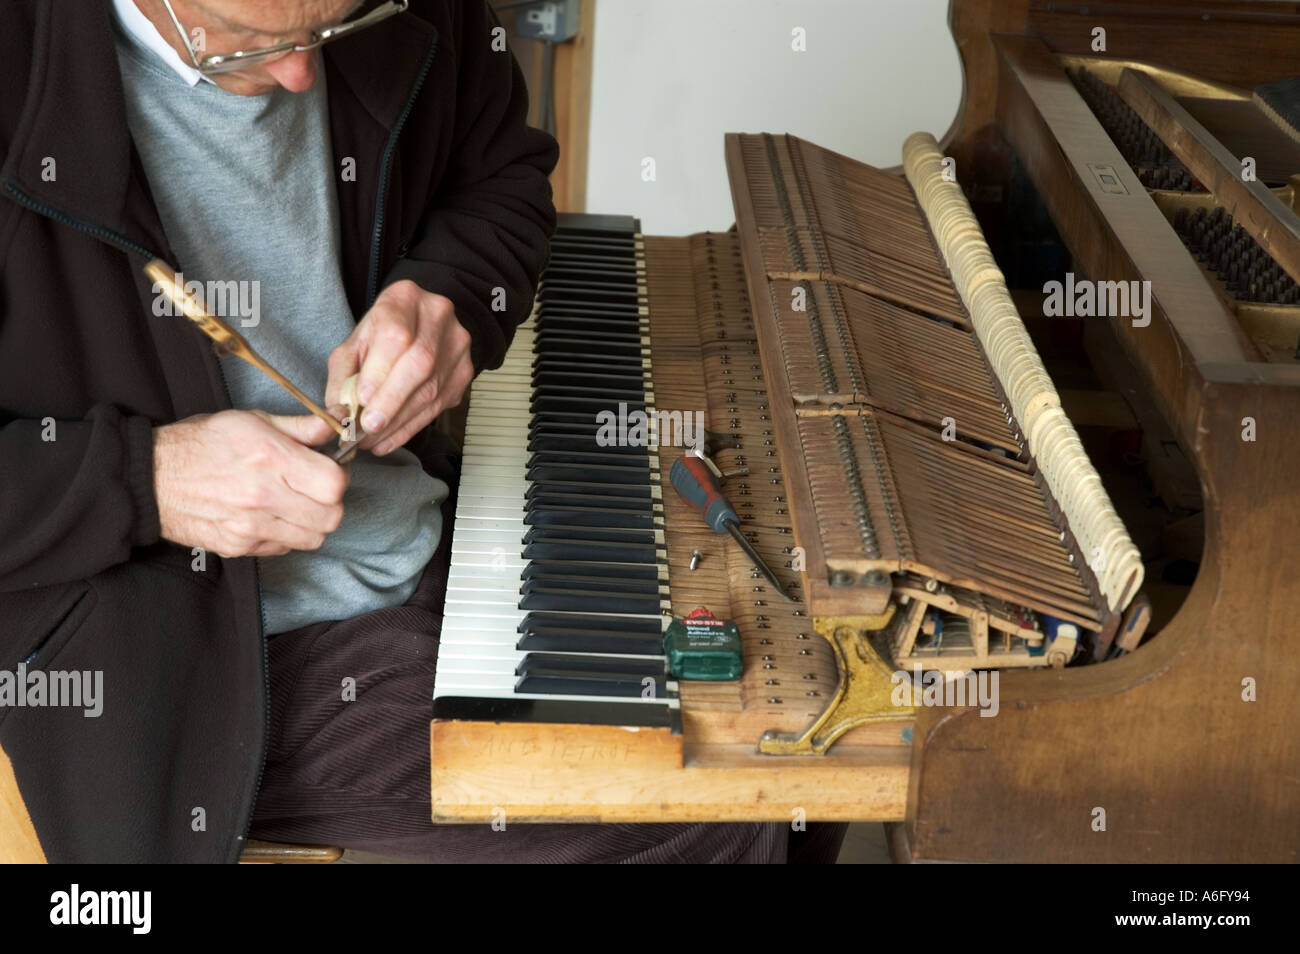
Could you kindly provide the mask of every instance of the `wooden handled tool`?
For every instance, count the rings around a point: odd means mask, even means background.
[[[348,441],[349,430],[303,392],[258,354],[241,335],[220,318],[209,314],[199,302],[175,283],[175,270],[158,258],[145,264],[144,271],[161,289],[181,312],[222,348],[236,355],[261,370],[284,388],[312,413],[328,423],[341,439],[352,446],[347,449],[355,451],[355,441]]]
[[[347,407],[348,413],[346,420],[350,423],[355,439],[349,440],[345,437],[340,438],[339,448],[332,458],[339,464],[348,463],[355,455],[364,433],[360,427],[360,417],[362,409],[358,394],[359,374],[355,374],[342,381],[338,401]]]

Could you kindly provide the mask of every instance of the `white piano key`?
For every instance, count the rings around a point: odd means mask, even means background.
[[[513,634],[513,639],[516,643],[520,634],[516,631],[526,615],[522,612],[514,611],[514,622],[507,622],[505,613],[491,617],[472,614],[462,614],[449,617],[444,621],[442,639],[450,635],[453,640],[473,638],[463,634],[477,633],[495,637],[500,641]]]

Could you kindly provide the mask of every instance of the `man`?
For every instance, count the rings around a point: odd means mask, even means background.
[[[458,403],[475,372],[498,365],[529,304],[555,219],[546,178],[557,158],[553,139],[527,127],[524,85],[482,0],[353,3],[349,0],[27,0],[10,6],[0,45],[0,144],[2,293],[0,319],[0,668],[103,674],[99,709],[0,706],[0,741],[50,861],[236,860],[247,836],[334,843],[430,860],[785,860],[784,826],[431,826],[426,726],[445,574],[452,461],[430,421]],[[257,371],[212,349],[185,319],[173,316],[140,267],[162,257],[289,379],[335,403],[343,379],[359,373],[364,453],[347,469],[316,450],[333,432]]]

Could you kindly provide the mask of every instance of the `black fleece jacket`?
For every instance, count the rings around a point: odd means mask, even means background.
[[[152,427],[231,406],[209,342],[181,318],[154,316],[142,264],[156,256],[176,265],[127,128],[108,0],[12,0],[0,36],[0,558],[0,669],[103,671],[103,715],[86,719],[81,708],[0,708],[0,745],[12,761],[20,790],[49,861],[235,861],[242,850],[267,744],[267,675],[254,560],[208,557],[205,571],[192,570],[189,550],[160,539],[152,470]],[[526,93],[513,58],[493,48],[493,19],[483,0],[413,0],[408,11],[320,50],[328,80],[332,146],[336,168],[354,159],[356,179],[323,184],[339,193],[344,283],[354,315],[361,316],[382,287],[404,278],[451,299],[471,338],[476,369],[498,367],[516,326],[527,315],[555,219],[547,177],[558,156],[554,139],[526,126]],[[430,470],[446,470],[428,429],[410,444]],[[492,311],[493,288],[506,288],[506,311]]]

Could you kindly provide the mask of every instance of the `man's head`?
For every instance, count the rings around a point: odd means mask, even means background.
[[[137,6],[186,64],[192,62],[191,49],[201,62],[205,56],[263,49],[287,41],[305,46],[313,41],[315,31],[336,25],[369,5],[360,0],[170,0],[171,13],[162,0],[135,0]],[[231,72],[209,73],[211,80],[229,92],[241,95],[264,95],[281,86],[292,92],[306,91],[314,84],[318,65],[317,50],[288,52]],[[177,21],[184,30],[191,50],[177,27]]]

